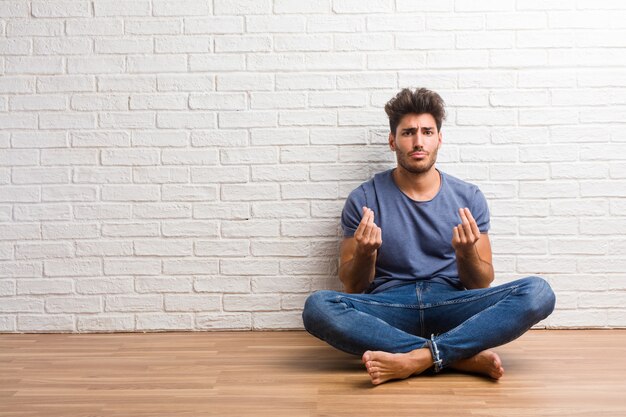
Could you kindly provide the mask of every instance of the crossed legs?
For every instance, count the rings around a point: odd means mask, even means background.
[[[391,379],[402,379],[420,373],[432,367],[436,373],[445,367],[463,371],[481,373],[496,379],[501,377],[504,371],[499,356],[488,349],[514,340],[553,311],[555,300],[554,294],[543,278],[529,277],[496,287],[477,290],[461,291],[445,285],[420,282],[376,294],[348,294],[331,291],[319,291],[308,297],[303,314],[305,328],[312,334],[339,349],[356,355],[360,355],[374,384],[379,384]]]

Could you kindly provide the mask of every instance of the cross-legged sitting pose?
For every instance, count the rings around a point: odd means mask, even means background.
[[[403,89],[385,105],[390,124],[389,145],[397,158],[397,167],[378,174],[352,191],[345,204],[341,219],[344,237],[341,244],[339,277],[346,292],[318,291],[309,296],[304,306],[303,321],[307,331],[338,349],[361,357],[373,384],[380,384],[392,379],[402,379],[431,369],[436,372],[449,368],[486,375],[497,380],[503,376],[504,368],[498,355],[490,349],[516,339],[552,312],[555,304],[555,295],[547,282],[539,277],[532,276],[490,288],[494,275],[489,234],[490,218],[486,199],[478,187],[435,169],[437,153],[442,143],[441,125],[445,117],[444,102],[436,92],[421,88],[417,90]]]

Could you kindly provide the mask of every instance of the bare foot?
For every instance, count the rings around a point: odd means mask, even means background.
[[[485,375],[497,380],[503,376],[504,370],[500,357],[494,352],[489,350],[485,350],[470,358],[461,360],[450,364],[450,368],[466,372],[476,373]]]
[[[428,347],[405,353],[391,353],[380,351],[366,351],[363,355],[362,360],[370,376],[372,384],[378,385],[393,379],[405,379],[412,375],[421,373],[432,366],[432,356]]]

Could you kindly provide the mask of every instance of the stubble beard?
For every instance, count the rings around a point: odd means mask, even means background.
[[[435,163],[437,158],[438,148],[435,148],[428,156],[427,160],[423,161],[416,161],[417,165],[414,160],[413,162],[407,154],[403,153],[398,149],[396,147],[396,153],[397,161],[398,165],[408,172],[415,175],[419,175],[423,174],[427,172],[432,168]]]

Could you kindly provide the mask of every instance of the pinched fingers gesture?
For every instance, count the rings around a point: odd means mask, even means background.
[[[474,218],[468,208],[460,208],[459,212],[462,223],[454,227],[453,230],[452,245],[456,252],[462,252],[471,249],[480,238],[480,231]]]
[[[374,223],[374,212],[370,209],[366,207],[363,207],[363,216],[355,232],[354,236],[357,244],[356,249],[361,254],[370,256],[382,245],[382,233],[381,228]]]

